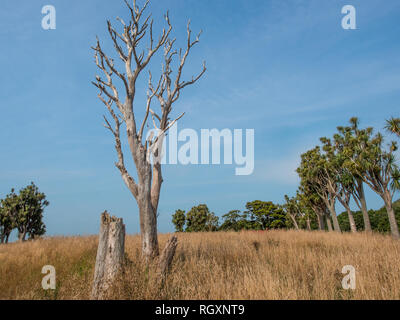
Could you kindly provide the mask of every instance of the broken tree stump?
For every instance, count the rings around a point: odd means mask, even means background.
[[[101,222],[98,247],[95,268],[94,279],[91,296],[91,299],[98,300],[105,299],[107,291],[112,285],[115,279],[123,270],[124,265],[125,227],[122,218],[117,218],[113,216],[111,217],[106,211],[101,214]]]
[[[173,258],[177,247],[178,241],[176,236],[172,236],[167,242],[159,258],[158,268],[157,273],[157,277],[160,283],[163,284],[168,273],[170,269]]]

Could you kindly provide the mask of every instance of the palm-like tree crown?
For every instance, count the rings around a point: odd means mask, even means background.
[[[386,122],[385,129],[391,132],[396,134],[396,135],[400,136],[400,118],[396,118],[392,117],[390,119],[386,120]]]

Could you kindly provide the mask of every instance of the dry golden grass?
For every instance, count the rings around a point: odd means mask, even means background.
[[[140,261],[140,236],[128,236],[126,240],[126,250],[129,261],[124,278],[120,280],[110,293],[111,299],[400,299],[400,242],[383,235],[320,233],[322,232],[268,231],[269,232],[213,233],[196,233],[178,234],[179,243],[171,272],[163,288],[156,285],[152,269],[148,270]],[[0,299],[88,299],[92,282],[97,245],[97,237],[80,237],[50,238],[31,242],[0,245]],[[41,287],[42,274],[41,270],[44,265],[54,265],[57,273],[57,289],[44,291]],[[341,272],[343,265],[353,265],[356,269],[356,290],[343,290],[340,282],[344,276]],[[169,236],[163,233],[160,237],[160,248],[164,245]]]

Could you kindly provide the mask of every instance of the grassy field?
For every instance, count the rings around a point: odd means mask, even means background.
[[[173,263],[172,270],[164,287],[160,288],[154,280],[154,272],[143,265],[140,258],[140,236],[128,236],[126,240],[126,250],[129,260],[124,277],[120,279],[110,293],[110,299],[400,299],[400,242],[383,235],[346,234],[294,231],[267,231],[269,232],[213,233],[196,233],[178,234],[179,244]],[[62,237],[42,239],[31,242],[0,245],[0,299],[88,299],[92,282],[97,245],[97,237]],[[41,270],[44,265],[53,265],[57,273],[57,290],[42,290],[41,285],[42,277]],[[343,290],[341,283],[344,276],[341,272],[343,265],[353,265],[356,269],[356,290]],[[160,237],[160,248],[164,245],[169,236],[163,233]]]

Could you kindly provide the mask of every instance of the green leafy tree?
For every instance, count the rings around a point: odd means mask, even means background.
[[[369,214],[371,223],[372,231],[383,233],[389,233],[389,235],[391,231],[390,229],[390,225],[387,213],[385,207],[378,210],[369,210]],[[338,219],[341,226],[342,230],[349,231],[350,227],[347,214],[345,212],[338,215]],[[357,227],[362,227],[363,221],[363,216],[361,211],[354,211],[353,214]],[[396,206],[395,210],[395,214],[396,220],[399,225],[400,221],[400,208]]]
[[[186,227],[185,231],[190,232],[215,231],[218,229],[218,217],[213,213],[209,211],[208,207],[204,204],[200,204],[200,205],[192,207],[190,211],[186,215]]]
[[[18,211],[19,205],[19,197],[15,193],[13,188],[11,191],[5,198],[0,201],[0,243],[8,243],[9,237],[12,231],[16,226],[15,222]]]
[[[298,220],[301,216],[302,213],[299,201],[300,200],[296,197],[289,198],[286,194],[284,197],[285,201],[285,203],[283,207],[286,213],[291,220],[293,225],[296,230],[299,230],[299,225]]]
[[[310,231],[318,228],[317,220],[317,216],[314,212],[311,206],[307,197],[303,192],[301,187],[296,191],[296,196],[291,198],[286,195],[284,196],[285,202],[283,207],[289,219],[286,220],[286,224],[288,228],[302,229],[306,229]],[[322,215],[325,216],[324,212]]]
[[[306,209],[309,213],[309,218],[315,216],[317,220],[318,230],[325,231],[325,220],[328,225],[328,229],[330,230],[332,229],[330,220],[327,208],[324,202],[314,190],[314,185],[307,180],[303,177],[301,180],[298,195],[302,204]]]
[[[306,229],[310,231],[312,230],[319,229],[318,216],[314,211],[309,201],[308,201],[307,197],[303,192],[303,190],[300,185],[296,193],[296,196],[301,213],[302,213],[299,222],[299,227],[302,229]]]
[[[337,127],[338,131],[334,136],[335,148],[340,158],[340,169],[344,174],[342,177],[342,186],[345,188],[346,192],[350,192],[356,204],[363,214],[364,230],[368,232],[372,231],[365,197],[363,177],[358,172],[351,163],[358,160],[365,148],[372,138],[373,127],[369,127],[364,129],[359,129],[357,117],[350,118],[350,126],[344,127]],[[346,160],[348,159],[353,159],[350,161]],[[350,209],[346,208],[347,212]]]
[[[261,230],[282,228],[286,228],[286,216],[285,212],[281,206],[277,205],[270,201],[266,202],[265,201],[255,200],[246,204],[247,211],[244,212],[246,216],[250,218],[249,220],[248,227],[250,229],[257,230]]]
[[[385,129],[392,133],[396,134],[399,138],[400,136],[400,118],[396,118],[392,117],[390,119],[386,120],[386,122]]]
[[[327,156],[321,153],[321,148],[318,146],[301,155],[301,163],[297,171],[302,181],[308,188],[312,188],[312,192],[316,194],[324,203],[330,214],[333,221],[334,229],[335,231],[340,232],[340,227],[337,218],[335,206],[339,188],[336,176]]]
[[[393,140],[386,151],[383,145],[384,141],[382,134],[378,133],[369,141],[361,145],[356,145],[358,157],[354,159],[351,157],[348,158],[347,165],[360,176],[367,185],[383,199],[386,209],[393,238],[400,239],[399,229],[396,219],[392,201],[394,194],[400,187],[400,172],[396,164],[396,161],[394,153],[397,149],[397,144]]]
[[[325,157],[327,161],[325,165],[329,167],[329,171],[333,179],[329,179],[327,187],[334,193],[339,201],[343,206],[348,214],[348,219],[352,232],[357,232],[357,228],[352,213],[350,206],[350,201],[352,197],[352,192],[354,188],[354,180],[352,174],[344,164],[346,158],[340,151],[341,149],[340,142],[336,141],[332,143],[331,139],[324,137],[320,138],[323,145],[323,149],[325,153]]]
[[[219,230],[226,231],[230,230],[234,231],[238,231],[245,228],[247,223],[247,222],[243,217],[243,216],[240,212],[240,210],[232,210],[222,216],[223,220],[223,222],[219,228]]]
[[[176,210],[172,217],[172,221],[175,227],[176,232],[183,232],[186,221],[185,211],[179,209],[177,210]]]
[[[42,220],[44,208],[50,204],[46,199],[45,194],[40,192],[37,186],[32,182],[31,184],[24,188],[20,190],[18,197],[17,210],[15,218],[15,225],[18,231],[18,237],[19,241],[25,241],[28,234],[30,239],[32,239],[36,237],[44,234],[46,230],[45,226]]]

